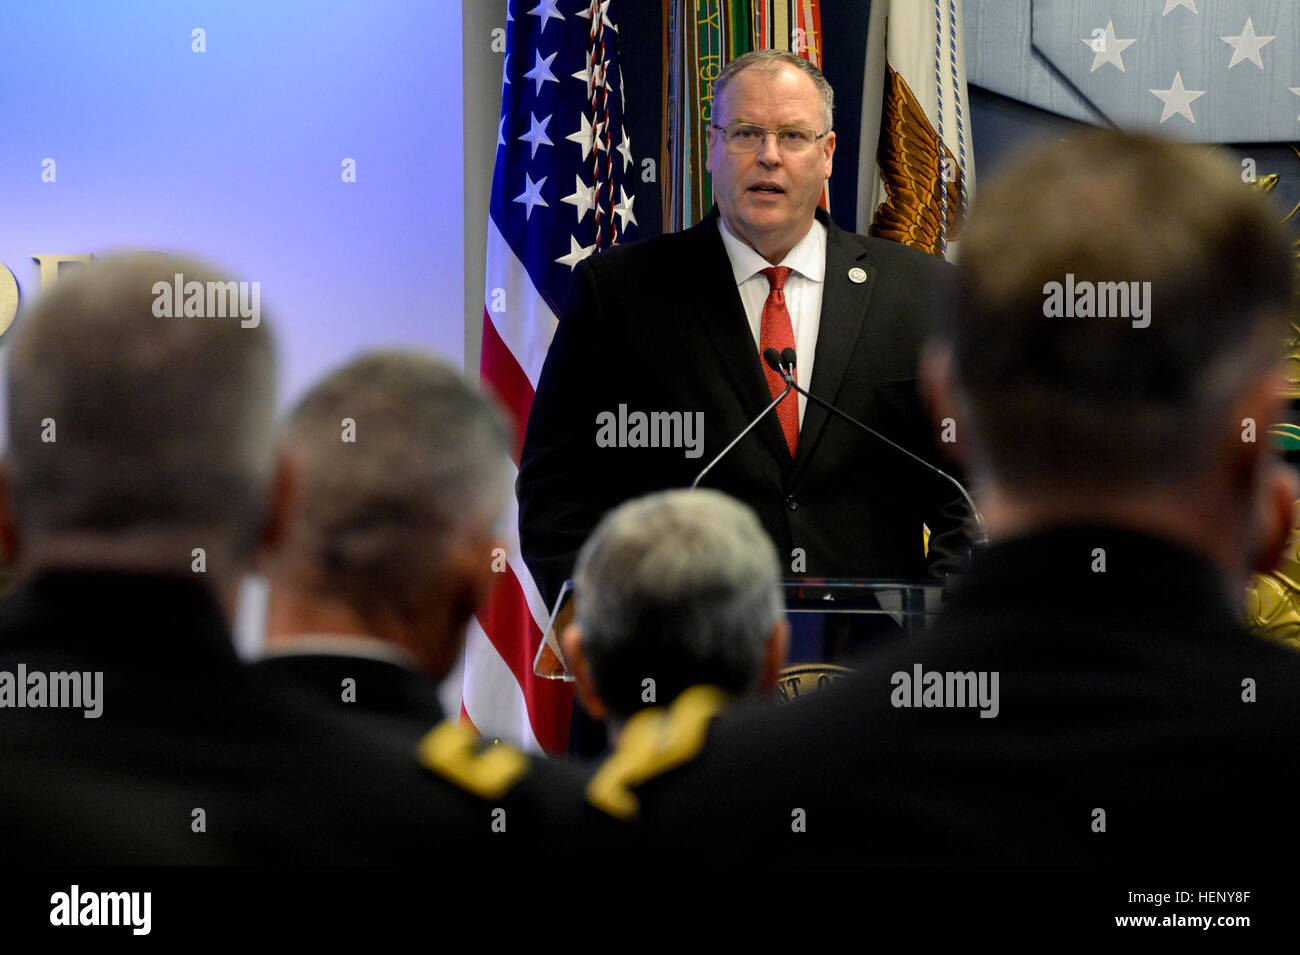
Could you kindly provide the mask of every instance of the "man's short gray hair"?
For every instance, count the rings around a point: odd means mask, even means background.
[[[753,689],[759,679],[768,636],[783,614],[779,562],[773,545],[750,508],[720,492],[709,490],[674,490],[653,494],[625,503],[605,516],[581,550],[575,572],[575,619],[582,632],[583,653],[591,665],[596,688],[611,714],[622,719],[649,704],[642,700],[644,679],[655,680],[655,702],[665,704],[693,684],[710,683],[740,694]]]
[[[64,537],[113,541],[131,535],[204,533],[201,539],[240,557],[250,553],[265,523],[273,471],[274,349],[267,323],[243,328],[239,318],[157,317],[155,283],[171,286],[178,272],[188,282],[226,281],[226,277],[202,262],[155,253],[136,253],[99,259],[77,267],[18,320],[8,354],[8,447],[5,465],[11,487],[18,531],[28,544]],[[177,565],[189,570],[188,550]]]
[[[316,383],[289,414],[282,433],[286,445],[300,458],[301,490],[289,531],[288,552],[310,570],[313,585],[343,599],[367,620],[383,609],[404,613],[420,599],[446,548],[464,532],[492,534],[511,489],[508,462],[514,435],[503,412],[446,361],[413,351],[383,350],[364,354]]]
[[[715,105],[721,101],[723,91],[736,74],[746,69],[755,69],[774,73],[784,66],[791,66],[808,75],[816,87],[823,106],[824,127],[820,132],[824,133],[833,129],[834,91],[820,69],[808,60],[790,51],[770,49],[747,53],[730,61],[715,80],[713,86],[713,101]]]

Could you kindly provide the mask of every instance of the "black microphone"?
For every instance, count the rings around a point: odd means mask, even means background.
[[[798,356],[793,348],[786,348],[778,355],[773,347],[763,352],[766,363],[780,374],[788,389],[793,389],[815,403],[866,433],[871,435],[912,459],[931,472],[947,481],[957,489],[969,507],[976,523],[977,537],[976,544],[984,544],[987,540],[983,519],[967,489],[955,478],[829,403],[812,394],[797,384],[793,376]]]
[[[716,456],[709,463],[696,477],[690,485],[690,489],[695,489],[707,473],[747,434],[770,412],[780,404],[790,393],[792,389],[797,387],[789,377],[783,375],[786,385],[786,389],[768,405]],[[769,347],[764,351],[764,358],[771,367],[778,368],[780,357],[775,348]]]
[[[781,354],[781,364],[786,366],[791,376],[793,376],[797,363],[796,351],[792,348],[785,348]],[[780,373],[780,368],[778,368],[778,373]]]

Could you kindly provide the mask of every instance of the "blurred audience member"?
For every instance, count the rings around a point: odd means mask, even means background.
[[[363,716],[385,730],[420,736],[443,718],[436,687],[454,664],[470,620],[483,602],[494,578],[494,530],[511,490],[507,464],[513,438],[503,415],[454,369],[434,357],[389,350],[364,355],[324,378],[293,409],[283,430],[283,446],[296,463],[301,483],[280,544],[262,563],[270,586],[266,657],[257,667],[270,678],[298,685],[331,709]]]

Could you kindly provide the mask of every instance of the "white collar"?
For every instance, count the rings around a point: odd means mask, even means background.
[[[301,655],[323,655],[356,657],[389,662],[413,669],[418,668],[413,655],[403,648],[389,641],[367,635],[324,633],[288,634],[277,639],[275,646],[264,648],[262,659],[277,657]]]
[[[825,273],[826,226],[814,217],[811,227],[779,264],[812,281],[823,282]],[[738,286],[771,265],[762,255],[734,235],[719,214],[718,221],[719,230]]]

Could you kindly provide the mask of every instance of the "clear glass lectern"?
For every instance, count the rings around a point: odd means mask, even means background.
[[[776,696],[783,703],[821,688],[852,671],[852,660],[876,647],[930,627],[941,609],[945,588],[940,582],[867,579],[799,579],[783,581],[784,598],[791,627],[790,646]],[[534,659],[534,673],[543,678],[572,681],[557,637],[573,618],[572,581],[566,581],[554,606],[549,626]]]

